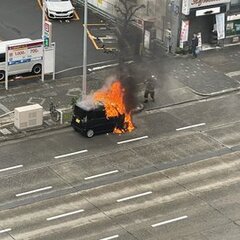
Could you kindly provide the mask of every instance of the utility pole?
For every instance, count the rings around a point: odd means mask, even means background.
[[[45,72],[44,67],[45,62],[44,55],[44,41],[45,25],[45,10],[46,6],[45,5],[45,1],[43,0],[42,15],[42,32],[43,48],[43,57],[42,66],[41,81],[44,82],[44,70]]]
[[[88,4],[88,0],[85,0],[84,11],[84,31],[83,48],[83,71],[82,88],[82,100],[85,99],[87,90],[86,87],[87,89],[87,22]]]

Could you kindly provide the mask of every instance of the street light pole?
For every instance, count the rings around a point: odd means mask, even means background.
[[[41,81],[44,82],[44,70],[45,72],[44,67],[45,62],[44,55],[44,41],[45,25],[45,10],[46,6],[45,5],[45,1],[43,0],[42,15],[42,32],[43,48],[43,55],[42,66]]]
[[[82,88],[82,99],[85,99],[87,90],[86,91],[87,73],[87,22],[88,4],[88,0],[85,0],[84,11],[84,28],[83,51],[83,71]]]

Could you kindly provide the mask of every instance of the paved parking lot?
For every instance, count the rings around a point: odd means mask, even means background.
[[[112,27],[106,24],[89,24],[87,25],[88,35],[92,42],[94,46],[97,50],[102,50],[106,52],[117,52],[118,50],[118,39],[115,33],[113,32],[115,31],[114,27]]]

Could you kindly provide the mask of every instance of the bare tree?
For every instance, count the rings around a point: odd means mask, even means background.
[[[120,62],[124,61],[124,57],[126,53],[126,51],[130,51],[130,46],[129,41],[131,38],[132,34],[129,34],[129,29],[132,24],[133,21],[135,21],[134,18],[135,13],[146,6],[144,4],[140,5],[138,4],[138,0],[118,0],[118,4],[114,5],[116,12],[117,12],[119,17],[118,16],[116,27],[116,32],[118,39],[119,48],[120,54]]]

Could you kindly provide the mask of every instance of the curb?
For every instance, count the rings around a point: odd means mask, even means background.
[[[233,88],[225,90],[219,91],[220,92],[215,92],[208,94],[206,94],[200,93],[190,88],[193,93],[195,94],[204,97],[201,99],[196,99],[188,100],[176,103],[160,106],[147,109],[146,108],[146,112],[151,111],[173,107],[179,105],[181,105],[189,103],[196,102],[205,98],[212,98],[217,96],[230,94],[234,92],[236,92],[240,90],[240,87],[236,88]]]
[[[193,93],[200,96],[207,97],[213,97],[225,94],[229,94],[236,91],[236,92],[240,90],[240,87],[236,87],[238,88],[231,88],[223,90],[217,92],[207,93],[201,93],[195,90],[190,88]]]
[[[63,129],[68,127],[71,125],[69,124],[63,124],[61,125],[59,124],[54,126],[48,127],[46,127],[42,126],[34,129],[22,131],[22,132],[15,133],[4,136],[1,138],[0,139],[0,143],[2,143],[8,141],[20,139],[27,137],[33,136],[39,134],[45,133],[47,132],[51,132],[59,129]]]

